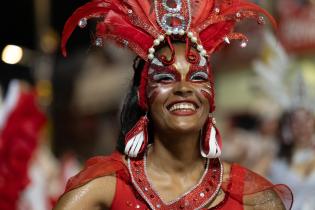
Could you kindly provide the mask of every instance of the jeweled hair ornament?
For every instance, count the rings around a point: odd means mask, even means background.
[[[93,0],[76,10],[66,23],[64,29],[62,36],[62,51],[64,56],[67,56],[66,44],[70,36],[77,26],[83,28],[88,24],[88,20],[93,18],[97,20],[96,29],[96,37],[94,41],[96,46],[102,46],[105,39],[112,40],[120,46],[129,48],[144,60],[149,61],[153,60],[156,56],[156,50],[161,44],[170,46],[171,50],[171,41],[176,40],[185,41],[189,47],[193,47],[198,50],[200,55],[206,57],[210,55],[220,47],[224,43],[229,44],[232,39],[240,40],[240,47],[246,47],[248,39],[244,34],[234,32],[235,25],[242,20],[247,19],[254,19],[260,24],[265,24],[264,15],[270,20],[273,26],[276,26],[276,22],[269,13],[255,4],[245,0],[139,0]]]

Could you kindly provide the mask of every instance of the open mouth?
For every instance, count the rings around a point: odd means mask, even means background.
[[[197,110],[199,108],[197,104],[193,102],[183,101],[179,102],[177,102],[171,103],[171,104],[167,106],[167,108],[171,113],[181,115],[187,115],[194,114]]]

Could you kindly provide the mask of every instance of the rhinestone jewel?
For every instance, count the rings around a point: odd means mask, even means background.
[[[226,37],[228,36],[224,37],[224,41],[228,44],[230,44],[230,41],[228,37]]]
[[[237,18],[240,18],[241,17],[241,13],[239,12],[237,12],[236,15]]]
[[[159,204],[156,205],[157,208],[161,208],[161,205]]]
[[[247,41],[245,40],[243,40],[240,45],[241,47],[242,48],[248,47],[247,46]]]
[[[87,18],[84,18],[80,19],[80,20],[78,24],[79,27],[81,28],[85,28],[87,25]]]
[[[124,47],[128,47],[129,43],[127,40],[123,40],[123,42],[122,42]]]
[[[220,12],[220,8],[216,7],[214,10],[215,14],[219,14]]]
[[[103,42],[102,38],[98,37],[95,41],[95,45],[98,47],[102,47],[103,46]]]
[[[200,194],[200,197],[204,197],[205,195],[202,191]]]
[[[190,202],[189,204],[189,201],[185,201],[185,206],[189,206]]]
[[[260,16],[257,21],[259,25],[260,24],[265,24],[265,20],[263,16]]]
[[[182,2],[179,0],[174,0],[174,3],[176,3],[176,7],[174,8],[169,5],[167,0],[163,0],[162,3],[163,7],[169,12],[174,13],[176,13],[180,11],[182,7]]]

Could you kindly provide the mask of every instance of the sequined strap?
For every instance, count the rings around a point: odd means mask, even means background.
[[[188,210],[199,209],[205,206],[213,200],[219,191],[222,181],[222,173],[223,175],[222,165],[219,159],[207,159],[207,166],[203,175],[197,185],[196,185],[187,192],[173,201],[167,203],[162,200],[161,196],[154,190],[152,186],[152,182],[147,178],[147,174],[145,164],[146,158],[138,160],[128,160],[128,168],[131,176],[132,182],[137,191],[152,209],[161,209],[165,210],[176,209],[186,209]]]

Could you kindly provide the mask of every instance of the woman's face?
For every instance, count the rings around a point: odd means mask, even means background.
[[[147,91],[149,107],[152,119],[154,124],[154,128],[159,131],[170,132],[174,133],[199,132],[202,128],[208,116],[210,107],[211,87],[209,79],[209,71],[206,59],[201,58],[199,64],[191,64],[186,59],[185,52],[186,46],[183,44],[175,44],[175,63],[169,66],[165,66],[157,60],[154,60],[149,67],[148,76],[149,74]],[[168,56],[170,54],[168,49],[162,48],[159,53]]]

